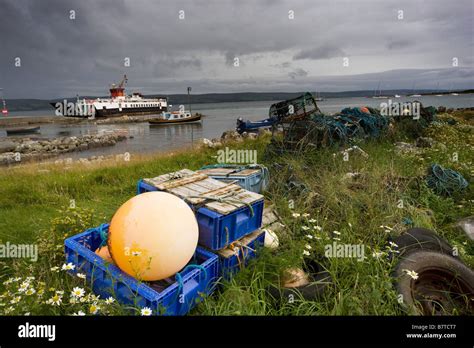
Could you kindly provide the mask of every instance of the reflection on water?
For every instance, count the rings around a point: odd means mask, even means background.
[[[192,141],[196,142],[201,138],[218,138],[226,130],[235,128],[237,118],[241,117],[245,119],[258,120],[268,117],[268,110],[273,101],[220,103],[192,105],[193,111],[201,113],[205,115],[200,123],[193,123],[170,125],[155,125],[151,126],[147,123],[114,124],[108,125],[82,124],[63,125],[47,124],[41,125],[40,134],[35,135],[35,138],[51,138],[61,136],[78,136],[88,134],[94,134],[102,131],[123,129],[128,131],[130,138],[113,146],[94,149],[82,152],[64,154],[63,157],[73,157],[73,158],[115,154],[127,152],[134,154],[169,150],[191,145]],[[320,109],[326,113],[339,112],[343,107],[365,106],[380,107],[380,102],[387,102],[386,98],[382,100],[369,98],[334,98],[318,102]],[[416,98],[426,106],[467,107],[474,106],[473,95],[461,95],[440,97],[432,96],[427,96]],[[14,116],[21,114],[26,116],[43,115],[53,115],[53,111],[42,111],[10,113]],[[392,102],[400,102],[413,101],[413,98],[392,98]],[[0,129],[0,137],[6,137],[6,132]]]

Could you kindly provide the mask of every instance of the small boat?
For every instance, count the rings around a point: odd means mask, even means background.
[[[7,135],[14,135],[27,134],[36,133],[40,131],[40,126],[31,126],[31,127],[11,128],[6,130]]]
[[[1,111],[2,115],[7,116],[8,114],[8,110],[6,106],[6,102],[4,98],[2,96],[2,101],[3,107]]]
[[[395,94],[394,97],[396,98],[400,98],[401,96],[397,94]]]
[[[237,121],[236,131],[240,134],[244,133],[245,132],[254,132],[259,130],[257,129],[270,127],[277,122],[277,118],[268,118],[263,120],[257,121],[253,121],[247,120],[245,121],[240,117]]]
[[[317,92],[317,94],[315,98],[314,97],[315,101],[322,101],[326,100],[324,98],[320,96],[320,92]]]
[[[151,119],[148,121],[150,125],[156,125],[175,124],[197,122],[201,120],[202,115],[198,113],[193,116],[190,112],[184,111],[177,111],[173,112],[162,112],[162,115],[158,118]]]

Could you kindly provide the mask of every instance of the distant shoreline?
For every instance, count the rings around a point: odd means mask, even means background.
[[[244,93],[219,93],[193,94],[189,96],[184,94],[156,95],[145,95],[149,98],[160,97],[166,97],[172,105],[177,105],[182,104],[187,105],[190,103],[194,105],[216,103],[260,102],[276,102],[296,98],[305,92],[246,92]],[[43,99],[29,99],[25,98],[17,99],[5,99],[8,107],[11,112],[26,112],[46,110],[51,110],[50,103],[61,102],[65,100],[74,101],[77,99],[69,96],[69,98]],[[460,95],[470,94],[474,94],[474,89],[445,91],[427,90],[398,89],[400,90],[382,90],[381,93],[388,96],[420,94],[422,96],[432,96],[437,94],[444,95],[448,95],[452,93],[456,93]],[[359,91],[327,92],[310,92],[314,95],[317,95],[325,99],[348,98],[366,97],[370,98],[374,95],[374,91],[370,90],[363,90]],[[94,99],[98,96],[81,96],[80,99]],[[99,96],[99,98],[109,98],[104,96]]]

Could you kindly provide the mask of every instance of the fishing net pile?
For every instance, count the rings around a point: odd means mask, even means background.
[[[319,113],[314,113],[307,118],[293,121],[284,132],[284,137],[283,142],[286,147],[296,149],[304,147],[309,145],[315,147],[329,146],[338,143],[348,143],[357,138],[361,138],[378,137],[386,131],[390,123],[390,118],[382,115],[375,109],[366,107],[345,108],[338,114],[329,116]]]

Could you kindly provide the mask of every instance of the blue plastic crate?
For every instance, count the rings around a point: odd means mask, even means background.
[[[251,204],[252,210],[247,206],[242,207],[226,215],[221,214],[204,207],[194,209],[199,228],[199,244],[213,250],[218,250],[224,248],[231,243],[260,228],[262,223],[263,210],[264,206],[264,200],[262,199]],[[157,188],[141,180],[137,183],[137,194],[153,191],[158,191]]]
[[[219,257],[219,273],[222,278],[226,280],[230,280],[234,274],[247,265],[248,261],[257,257],[258,249],[264,245],[265,231],[260,230],[244,237],[235,243],[234,249],[232,250],[227,249],[216,251],[216,253]]]
[[[263,166],[249,166],[227,165],[224,164],[220,165],[203,166],[198,172],[203,173],[214,179],[224,182],[234,182],[243,188],[249,191],[260,193],[268,186],[269,177],[269,173],[267,168]]]
[[[121,303],[142,308],[147,307],[151,308],[154,314],[171,315],[185,315],[205,296],[211,294],[215,287],[219,271],[218,257],[205,249],[198,247],[192,260],[179,274],[158,282],[141,282],[128,275],[113,264],[106,262],[94,252],[102,242],[100,234],[100,228],[93,228],[65,240],[66,263],[72,262],[76,267],[75,272],[85,273],[88,281],[95,293],[103,298],[111,296]],[[108,228],[108,224],[103,227]]]

